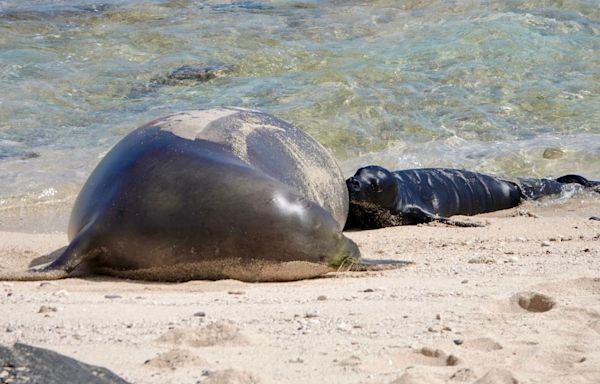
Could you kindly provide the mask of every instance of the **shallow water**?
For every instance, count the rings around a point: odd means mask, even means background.
[[[598,0],[576,1],[482,1],[205,1],[19,1],[0,1],[0,214],[31,204],[68,206],[94,165],[119,138],[143,123],[174,111],[223,105],[235,105],[265,110],[302,128],[335,153],[347,175],[366,163],[378,163],[394,169],[427,166],[463,167],[508,177],[523,176],[553,176],[573,172],[600,179],[600,6]],[[154,88],[147,85],[185,64],[233,66],[224,76],[202,82],[186,81]]]

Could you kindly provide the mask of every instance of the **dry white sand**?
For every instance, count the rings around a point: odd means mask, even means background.
[[[415,226],[349,233],[368,258],[412,261],[411,265],[393,271],[335,274],[330,277],[289,283],[248,284],[236,281],[198,281],[179,284],[146,283],[108,278],[70,279],[48,282],[0,282],[0,344],[9,345],[18,341],[54,350],[92,364],[106,367],[134,383],[584,383],[600,383],[600,222],[587,220],[589,216],[600,215],[600,199],[587,199],[544,207],[532,205],[473,218],[488,224],[483,228],[459,228],[443,226]],[[66,244],[66,235],[0,232],[0,273],[26,267],[31,260]],[[531,212],[538,217],[518,214]]]

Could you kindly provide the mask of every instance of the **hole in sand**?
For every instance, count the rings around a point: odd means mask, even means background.
[[[546,295],[538,293],[530,292],[526,292],[524,293],[520,293],[516,295],[516,301],[519,306],[524,309],[530,312],[546,312],[552,309],[557,303],[550,297]]]

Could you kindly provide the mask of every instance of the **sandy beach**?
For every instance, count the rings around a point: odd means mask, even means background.
[[[67,224],[76,197],[88,179],[94,193],[83,194],[82,203],[92,209],[76,209],[73,229],[113,229],[109,237],[127,256],[180,256],[177,245],[190,257],[208,244],[221,257],[239,252],[338,257],[349,254],[337,245],[345,214],[342,181],[370,163],[393,170],[446,167],[464,169],[516,182],[521,178],[553,178],[572,173],[600,181],[600,1],[0,0],[0,383],[90,383],[77,377],[76,368],[96,377],[108,377],[45,349],[109,370],[131,384],[343,383],[343,384],[600,384],[600,194],[571,190],[552,200],[473,217],[451,217],[457,220],[482,222],[483,227],[466,228],[435,223],[346,233],[357,243],[364,258],[398,268],[365,272],[334,271],[320,278],[278,283],[248,283],[235,280],[189,281],[180,284],[81,276],[52,281],[10,281],[68,244]],[[461,204],[480,206],[499,203],[493,192],[486,201],[460,197]],[[281,277],[281,268],[237,268],[255,277],[256,271]],[[156,246],[148,234],[168,232],[173,241]],[[29,368],[51,367],[72,379],[50,377],[54,371]],[[190,263],[164,272],[193,272]],[[372,190],[384,191],[386,183],[368,181]],[[290,267],[290,277],[313,271]],[[289,218],[313,212],[299,225]],[[304,132],[316,140],[318,147],[300,139]],[[309,199],[329,211],[339,227]],[[92,174],[94,167],[104,158],[106,167]],[[111,148],[119,148],[119,156],[109,159]],[[444,205],[445,198],[425,200]],[[244,119],[233,121],[236,108]],[[273,116],[261,118],[252,109]]]
[[[147,283],[104,277],[37,282],[0,282],[0,343],[4,345],[20,342],[54,350],[90,364],[106,367],[132,383],[562,383],[600,383],[600,222],[587,219],[600,213],[600,199],[590,197],[547,206],[530,204],[518,208],[465,219],[487,224],[482,228],[460,228],[437,225],[402,227],[347,233],[359,245],[365,258],[408,261],[407,266],[387,272],[335,273],[325,278],[285,283],[244,283],[236,281],[195,281],[178,284]],[[0,273],[26,268],[30,261],[67,244],[66,234],[0,233]]]

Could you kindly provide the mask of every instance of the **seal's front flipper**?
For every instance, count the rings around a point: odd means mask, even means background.
[[[362,229],[377,229],[381,228],[405,225],[401,216],[393,213],[388,208],[383,208],[375,204],[367,202],[353,202],[351,201],[349,205],[349,212],[345,227],[345,230],[357,228]]]
[[[437,222],[448,225],[460,227],[484,227],[484,225],[479,223],[467,222],[460,221],[454,220],[444,217],[439,216],[432,213],[424,210],[420,206],[405,206],[402,212],[402,216],[407,223],[414,224],[428,223],[433,222]]]
[[[480,223],[475,222],[471,222],[459,221],[446,218],[442,217],[440,217],[433,220],[434,221],[439,222],[447,225],[461,227],[485,227],[485,225]]]

